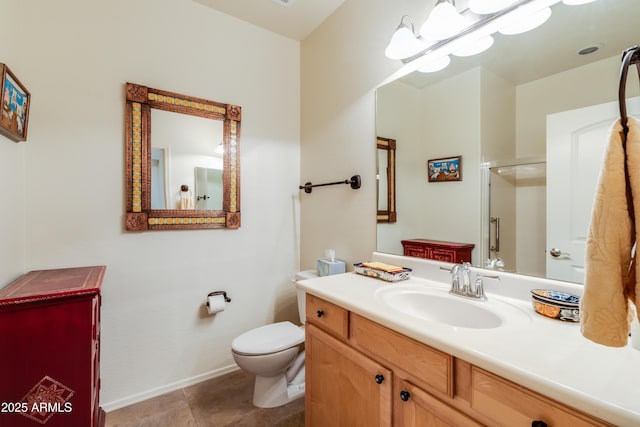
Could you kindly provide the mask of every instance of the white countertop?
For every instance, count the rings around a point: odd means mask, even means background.
[[[502,326],[489,329],[479,329],[456,327],[406,314],[391,307],[380,298],[378,290],[389,286],[428,287],[434,291],[447,292],[449,274],[445,271],[438,272],[440,266],[451,267],[447,264],[420,260],[421,265],[429,267],[420,272],[433,271],[424,275],[430,278],[416,277],[416,269],[411,279],[393,284],[377,279],[350,273],[330,276],[298,282],[298,286],[307,292],[332,302],[398,332],[478,366],[565,404],[619,426],[640,426],[640,351],[630,347],[612,348],[596,344],[582,337],[579,324],[546,318],[534,312],[528,297],[528,290],[545,285],[549,288],[581,294],[576,285],[539,279],[529,279],[501,273],[501,280],[485,279],[486,292],[491,306],[509,305],[506,314],[515,310],[525,313],[512,322],[507,318]],[[399,256],[395,263],[402,262]],[[487,303],[472,301],[480,305]]]

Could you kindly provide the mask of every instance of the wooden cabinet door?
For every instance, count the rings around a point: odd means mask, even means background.
[[[394,425],[400,427],[480,427],[482,425],[419,388],[406,381],[396,378],[394,401]]]
[[[391,426],[391,404],[392,376],[391,371],[317,328],[307,322],[306,327],[306,360],[305,423],[306,427],[358,427]]]
[[[492,420],[494,426],[515,427],[525,427],[530,426],[537,421],[549,426],[591,427],[612,425],[588,416],[505,379],[476,367],[472,367],[472,394],[471,398],[472,408],[482,415]]]

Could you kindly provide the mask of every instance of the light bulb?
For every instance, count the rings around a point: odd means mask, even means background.
[[[425,73],[437,72],[447,67],[451,61],[449,55],[442,57],[426,63],[426,64],[420,67],[417,71]]]
[[[468,6],[471,11],[477,14],[489,14],[497,12],[515,3],[518,0],[470,0]]]
[[[417,39],[409,27],[401,25],[393,35],[390,42],[385,51],[386,56],[391,59],[402,59],[410,57],[427,48],[426,44]]]
[[[457,34],[469,25],[469,22],[461,15],[457,11],[453,5],[447,0],[440,0],[431,12],[427,20],[422,26],[420,30],[422,37],[428,40],[443,40],[451,37]]]
[[[519,17],[515,20],[510,22],[504,27],[499,30],[500,33],[507,35],[512,35],[526,32],[538,27],[548,20],[551,15],[551,9],[547,7],[532,14]]]
[[[456,56],[463,57],[472,56],[483,52],[488,49],[493,45],[494,41],[493,36],[486,36],[476,40],[471,40],[467,43],[453,51],[452,54]]]

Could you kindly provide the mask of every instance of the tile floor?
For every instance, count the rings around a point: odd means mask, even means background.
[[[224,426],[261,427],[304,427],[304,397],[281,407],[269,409],[256,408],[251,404],[252,399],[254,376],[243,371],[236,371],[226,375],[203,382],[107,413],[105,427],[220,427]]]

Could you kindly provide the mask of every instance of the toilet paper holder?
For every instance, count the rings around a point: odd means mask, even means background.
[[[224,296],[225,302],[231,302],[231,300],[227,295],[226,291],[216,291],[209,293],[207,296],[209,297],[217,295],[221,295],[220,294]]]

